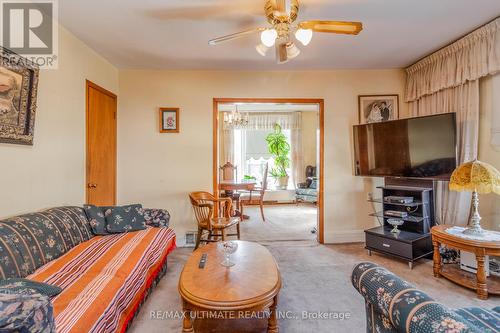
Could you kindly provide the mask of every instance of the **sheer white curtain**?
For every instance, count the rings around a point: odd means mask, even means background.
[[[299,182],[303,182],[305,177],[304,158],[302,143],[302,112],[295,112],[293,116],[295,125],[291,130],[291,171],[292,169],[291,175],[293,183],[295,188]]]
[[[222,165],[228,162],[229,162],[234,165],[235,165],[234,142],[234,130],[232,129],[227,128],[223,128],[222,133],[222,138],[220,138],[220,140],[222,144],[222,153],[223,161],[221,161]]]
[[[457,132],[458,162],[462,163],[477,158],[478,146],[479,106],[479,78],[500,71],[500,18],[478,29],[456,42],[421,60],[407,69],[406,101],[409,102],[410,111],[413,116],[418,116],[452,112],[456,112],[457,118]],[[438,182],[436,197],[436,217],[439,223],[459,225],[467,225],[470,207],[470,194],[462,192],[449,192],[448,187],[448,182]]]

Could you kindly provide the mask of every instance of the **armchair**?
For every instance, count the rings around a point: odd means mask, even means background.
[[[365,299],[365,303],[367,327],[367,332],[396,333],[426,333],[430,332],[443,333],[494,333],[500,331],[500,307],[490,310],[477,307],[458,309],[450,309],[439,303],[426,294],[384,268],[373,263],[364,262],[357,265],[352,272],[351,281],[354,287]]]
[[[305,176],[306,174],[306,181],[302,183],[298,183],[295,196],[296,198],[296,202],[307,202],[316,203],[318,195],[318,181],[316,175],[316,167],[309,165],[306,168]]]
[[[223,242],[227,236],[236,236],[240,240],[240,232],[239,217],[231,217],[232,205],[232,198],[216,198],[211,193],[199,191],[190,193],[189,196],[195,215],[198,225],[198,232],[195,249],[199,247],[200,242],[215,242],[219,240],[219,236]],[[237,230],[236,234],[226,234],[226,229],[227,229],[235,225]],[[203,238],[205,232],[207,235],[206,239]],[[217,208],[218,213],[215,217],[216,209]]]

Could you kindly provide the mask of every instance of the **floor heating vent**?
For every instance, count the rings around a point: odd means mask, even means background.
[[[197,233],[196,231],[187,231],[185,235],[185,246],[188,247],[194,247],[196,243]]]

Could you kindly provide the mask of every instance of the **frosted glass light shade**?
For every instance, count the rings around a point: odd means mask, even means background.
[[[298,56],[300,53],[301,52],[299,48],[292,42],[288,43],[287,42],[286,49],[288,59],[292,59]]]
[[[267,47],[272,47],[275,43],[275,41],[278,35],[276,30],[274,29],[267,29],[261,32],[261,42]]]
[[[311,29],[302,29],[300,28],[296,31],[295,36],[297,40],[298,40],[305,46],[309,44],[312,38],[313,32]]]
[[[264,45],[265,44],[260,43],[260,44],[256,46],[256,51],[262,56],[266,56],[266,54],[269,49],[270,48]]]

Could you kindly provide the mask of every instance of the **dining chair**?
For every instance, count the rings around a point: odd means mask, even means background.
[[[268,163],[266,163],[264,167],[262,183],[260,187],[256,187],[252,190],[245,193],[241,193],[239,200],[240,205],[239,209],[242,216],[243,214],[243,209],[245,204],[250,204],[254,201],[258,200],[259,202],[260,209],[262,220],[265,221],[264,211],[263,208],[264,196],[267,189],[268,164]]]
[[[232,181],[237,180],[237,166],[234,165],[230,162],[226,162],[224,165],[219,167],[220,173],[220,179],[223,181]],[[221,194],[222,197],[230,197],[236,205],[237,208],[239,205],[239,199],[240,195],[241,194],[236,191],[229,191],[227,190],[222,193]]]
[[[195,248],[196,250],[199,246],[200,242],[217,242],[220,237],[223,242],[227,236],[237,236],[237,239],[240,239],[240,219],[237,217],[231,217],[232,206],[232,202],[231,198],[216,198],[211,193],[200,191],[188,193],[198,225],[198,233]],[[237,234],[227,234],[225,230],[236,225]],[[216,206],[219,213],[215,217],[215,208]],[[202,239],[203,235],[206,231],[207,237],[206,239]]]
[[[219,167],[221,173],[220,178],[222,180],[226,180],[224,181],[231,180],[236,180],[237,178],[237,166],[234,165],[230,162],[226,162],[225,164]]]

